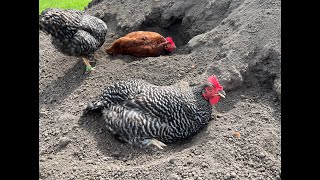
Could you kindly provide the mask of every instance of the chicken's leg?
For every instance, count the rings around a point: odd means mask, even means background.
[[[86,57],[82,57],[83,61],[83,62],[86,66],[86,72],[94,70],[94,68],[90,65],[89,61]]]

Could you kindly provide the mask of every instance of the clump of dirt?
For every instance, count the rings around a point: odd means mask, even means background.
[[[281,173],[281,51],[280,7],[281,1],[237,0],[192,0],[188,1],[158,0],[120,0],[93,0],[84,11],[105,20],[109,28],[104,47],[118,37],[137,30],[151,30],[173,38],[177,45],[177,51],[167,56],[140,58],[122,55],[111,57],[104,52],[102,46],[96,53],[97,60],[96,70],[88,76],[83,75],[84,67],[80,58],[63,55],[54,48],[48,35],[39,32],[40,57],[39,82],[39,109],[40,113],[39,124],[40,179],[280,179]],[[195,83],[203,82],[210,74],[216,74],[227,93],[227,97],[214,107],[215,119],[201,132],[189,140],[169,145],[164,151],[142,150],[120,142],[108,133],[100,116],[82,116],[84,104],[91,101],[102,92],[104,87],[116,80],[129,78],[140,78],[157,85],[168,85],[184,81]],[[235,136],[236,131],[239,135]]]

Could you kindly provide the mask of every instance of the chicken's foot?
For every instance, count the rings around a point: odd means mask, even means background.
[[[87,58],[83,57],[82,56],[83,62],[86,66],[86,72],[88,72],[94,70],[94,69],[90,64],[89,60]]]
[[[153,145],[159,148],[160,149],[164,149],[162,148],[166,146],[167,145],[162,142],[156,139],[145,139],[143,142],[144,145],[145,143],[145,146]]]

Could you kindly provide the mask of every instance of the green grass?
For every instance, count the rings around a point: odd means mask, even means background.
[[[69,9],[73,9],[84,10],[84,6],[85,8],[91,0],[39,0],[39,14],[44,10],[47,8],[56,8]]]

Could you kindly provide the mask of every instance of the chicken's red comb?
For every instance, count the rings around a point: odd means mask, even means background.
[[[166,37],[166,39],[169,43],[170,42],[171,45],[175,46],[175,44],[172,39],[171,37]]]
[[[167,51],[171,52],[176,48],[175,44],[172,39],[171,37],[167,37],[166,39],[170,44],[172,46],[166,47],[165,47]]]
[[[215,86],[217,90],[223,90],[223,88],[220,84],[216,76],[214,75],[210,76],[209,76],[207,80],[207,81]]]

